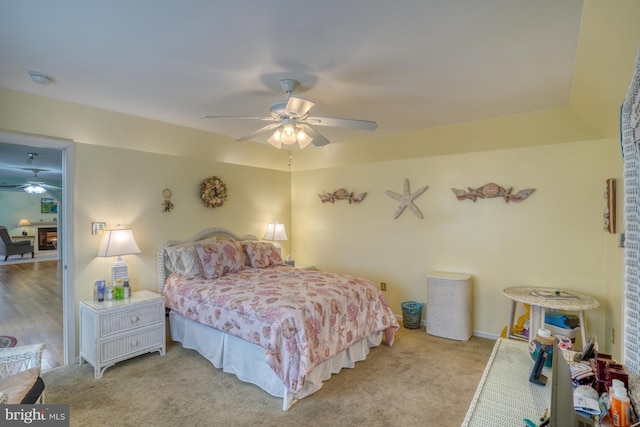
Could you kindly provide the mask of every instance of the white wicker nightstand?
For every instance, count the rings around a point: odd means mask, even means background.
[[[158,351],[163,356],[166,350],[165,313],[163,296],[149,291],[132,292],[131,297],[125,300],[100,302],[94,301],[84,301],[80,303],[80,365],[85,361],[94,366],[94,375],[96,379],[101,377],[106,369],[116,363],[145,353]]]

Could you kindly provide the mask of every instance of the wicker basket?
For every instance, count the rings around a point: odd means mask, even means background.
[[[412,301],[401,302],[402,313],[403,317],[403,326],[408,329],[416,329],[420,328],[423,303]]]
[[[468,341],[472,335],[472,290],[471,275],[462,273],[432,272],[427,275],[427,282],[426,333],[432,335],[455,340]]]

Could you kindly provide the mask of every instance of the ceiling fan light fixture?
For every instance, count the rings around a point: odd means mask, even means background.
[[[305,129],[301,129],[297,134],[297,141],[301,149],[306,147],[306,146],[310,144],[313,139],[313,138],[309,137],[304,130]]]
[[[280,149],[282,144],[281,137],[281,133],[279,129],[277,129],[267,140],[270,144],[276,148]]]
[[[296,127],[290,123],[286,123],[281,130],[281,128],[276,129],[272,135],[267,140],[271,145],[277,148],[282,148],[282,144],[288,145],[292,145],[297,142],[301,149],[310,144],[313,139],[305,132],[304,128]]]
[[[292,136],[295,132],[295,130],[292,124],[288,123],[284,125],[282,133],[287,137],[288,137]]]
[[[295,143],[296,141],[296,136],[295,132],[292,130],[289,132],[283,131],[281,135],[280,139],[283,144],[290,145]]]
[[[42,194],[46,192],[46,189],[39,185],[35,185],[31,184],[29,186],[24,189],[24,191],[30,194]]]

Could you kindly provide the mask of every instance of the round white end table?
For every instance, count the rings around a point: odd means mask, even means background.
[[[581,331],[582,345],[584,346],[587,341],[586,325],[584,319],[584,311],[599,307],[599,302],[592,297],[577,292],[555,288],[541,287],[508,287],[501,292],[512,301],[509,322],[507,326],[507,338],[521,338],[512,334],[512,329],[514,320],[517,302],[530,305],[529,334],[529,343],[533,340],[538,329],[544,326],[545,322],[545,309],[552,309],[566,311],[577,312],[578,314]]]

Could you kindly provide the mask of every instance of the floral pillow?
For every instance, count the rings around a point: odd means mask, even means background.
[[[234,242],[230,241],[220,241],[215,243],[195,245],[194,248],[200,262],[203,277],[209,279],[220,277],[228,273],[236,272],[243,268],[243,260]]]
[[[284,264],[283,263],[281,256],[277,248],[272,243],[255,241],[243,241],[241,245],[248,257],[251,268],[262,268]]]
[[[238,251],[240,254],[243,260],[243,265],[246,267],[250,267],[250,262],[248,257],[244,249],[239,241],[234,241]]]

